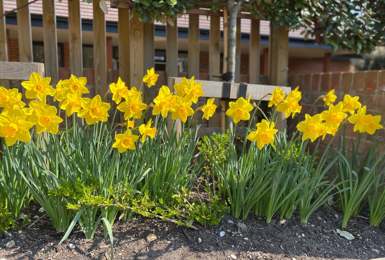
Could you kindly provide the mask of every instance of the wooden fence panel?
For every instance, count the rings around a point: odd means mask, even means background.
[[[220,75],[220,55],[221,51],[220,40],[221,35],[220,34],[220,16],[218,15],[212,15],[210,18],[210,26],[209,53],[209,77],[212,81],[214,79],[219,79]]]
[[[106,93],[107,87],[107,53],[106,30],[105,15],[103,11],[100,6],[100,0],[94,0],[93,3],[93,31],[95,40],[93,49],[94,57],[95,81],[96,92],[100,94]]]
[[[178,35],[177,20],[175,19],[172,24],[167,23],[167,27],[166,29],[167,33],[166,54],[166,69],[167,77],[174,77],[178,76]]]
[[[6,20],[5,16],[3,16],[4,11],[3,6],[3,0],[0,0],[0,61],[7,61],[8,59],[7,41],[6,28],[6,24],[5,20]]]
[[[28,0],[16,0],[17,8],[20,8],[17,13],[18,36],[19,58],[20,61],[25,62],[29,62],[33,61],[32,35],[31,23],[29,6],[28,4]]]
[[[341,86],[344,93],[348,93],[352,88],[353,83],[354,79],[353,77],[353,73],[348,72],[346,73],[342,73],[342,75]]]
[[[0,61],[0,80],[28,80],[30,75],[32,72],[36,72],[42,75],[44,75],[44,64],[42,63],[19,62],[4,62]]]
[[[194,76],[198,79],[199,78],[200,58],[200,38],[199,19],[199,15],[197,14],[190,14],[189,17],[188,43],[188,73],[189,77]]]
[[[55,0],[43,0],[43,27],[44,49],[44,56],[46,72],[47,76],[50,76],[54,85],[59,79],[59,75],[58,52],[57,38],[56,23]]]
[[[260,69],[260,21],[256,19],[251,19],[250,39],[249,52],[249,82],[252,83],[259,83]]]
[[[288,73],[288,41],[289,43],[288,34],[289,31],[287,27],[279,26],[275,25],[271,22],[270,27],[271,32],[270,38],[271,38],[270,42],[269,55],[269,61],[270,69],[269,67],[270,83],[272,84],[283,85],[287,85]]]
[[[354,94],[358,94],[359,92],[363,92],[365,91],[365,87],[366,79],[367,72],[363,71],[358,71],[360,72],[355,72],[354,75],[353,87],[350,91],[354,93]]]
[[[154,67],[154,53],[155,55],[154,49],[155,51],[154,44],[154,25],[152,22],[148,22],[144,24],[144,65],[145,69],[147,69],[151,67]]]
[[[68,11],[69,33],[69,49],[70,69],[71,73],[79,76],[83,76],[83,62],[82,39],[82,30],[80,8],[80,0],[68,0]]]
[[[119,74],[123,81],[129,84],[130,80],[130,47],[129,49],[130,43],[130,33],[129,27],[130,23],[129,16],[129,9],[125,8],[118,8],[118,37],[119,59]]]
[[[241,71],[240,73],[241,65],[241,18],[239,18],[237,19],[236,36],[236,59],[235,76],[235,80],[236,82],[240,82],[240,77]]]
[[[138,16],[133,15],[130,21],[130,47],[129,45],[130,51],[130,84],[134,86],[141,87],[142,85],[142,80],[144,73],[144,24],[140,21]]]

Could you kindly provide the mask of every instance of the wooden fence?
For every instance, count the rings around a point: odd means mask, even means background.
[[[118,8],[118,26],[119,74],[124,80],[132,85],[139,85],[146,68],[153,66],[154,58],[154,23],[142,23],[128,8]],[[199,78],[199,64],[200,42],[199,16],[210,16],[209,59],[209,71],[208,80],[217,79],[221,72],[220,57],[223,52],[225,67],[227,54],[226,44],[227,34],[226,25],[221,37],[221,16],[223,16],[223,25],[227,20],[227,15],[225,11],[212,12],[206,9],[197,9],[189,12],[188,45],[188,76],[194,75]],[[88,4],[93,6],[94,68],[85,74],[92,73],[97,91],[104,92],[109,80],[107,65],[106,19],[104,11],[100,7],[99,0],[95,0]],[[60,78],[57,51],[57,30],[55,6],[58,0],[42,0],[44,51],[46,74],[52,77],[54,82]],[[288,50],[288,32],[287,28],[271,25],[269,83],[283,85],[287,83]],[[82,31],[81,6],[86,5],[80,0],[68,0],[68,32],[70,68],[69,72],[78,75],[84,75],[82,56]],[[17,14],[19,61],[26,62],[33,62],[32,34],[30,7],[27,0],[16,0]],[[251,19],[251,25],[249,51],[249,83],[259,83],[260,42],[259,21],[253,18],[248,14],[241,14],[240,19]],[[178,29],[177,20],[166,25],[166,70],[164,78],[178,76]],[[7,41],[5,17],[3,15],[3,0],[0,0],[0,61],[7,61]],[[240,22],[238,22],[238,43],[237,60],[240,61]],[[236,78],[240,81],[240,63],[238,62],[236,73]]]

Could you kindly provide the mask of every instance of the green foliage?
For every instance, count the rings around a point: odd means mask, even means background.
[[[379,171],[383,170],[378,167],[383,159],[384,158],[378,158],[376,149],[370,149],[363,153],[360,146],[360,140],[353,142],[350,147],[346,144],[346,140],[342,140],[341,148],[338,152],[338,163],[337,172],[340,183],[338,187],[338,193],[342,211],[343,211],[342,227],[346,228],[350,219],[355,216],[358,215],[363,205],[367,200],[368,196],[375,186],[379,176]],[[381,203],[380,193],[372,196],[372,209],[371,213],[375,214],[371,216],[375,218],[382,219],[377,214],[375,208],[376,208],[375,204]],[[378,186],[376,191],[381,192]]]
[[[0,205],[0,235],[5,231],[14,227],[16,223],[15,218],[6,208]]]

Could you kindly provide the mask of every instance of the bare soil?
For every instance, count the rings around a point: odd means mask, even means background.
[[[302,225],[295,219],[286,222],[277,220],[270,224],[266,224],[262,219],[250,219],[243,223],[226,217],[218,227],[201,227],[197,230],[192,230],[156,220],[139,218],[116,224],[114,228],[114,259],[289,259],[293,260],[306,259],[371,259],[385,256],[385,227],[373,228],[368,225],[367,219],[360,217],[352,220],[347,231],[354,235],[355,239],[350,241],[340,236],[336,231],[340,226],[341,215],[329,209],[320,211],[312,217],[308,225]],[[94,240],[86,240],[80,231],[73,232],[69,240],[58,246],[62,235],[56,233],[49,225],[47,220],[43,218],[37,223],[31,227],[5,234],[0,236],[0,259],[111,259],[111,249],[107,239],[103,238],[103,232],[99,232]],[[9,247],[9,241],[14,241],[16,245]]]

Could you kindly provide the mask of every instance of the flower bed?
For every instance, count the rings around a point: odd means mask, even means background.
[[[68,79],[59,81],[54,89],[50,84],[50,79],[33,73],[28,81],[22,82],[24,95],[16,89],[0,88],[0,136],[3,142],[0,172],[0,232],[17,225],[22,211],[34,203],[43,209],[55,230],[63,235],[62,241],[66,240],[75,227],[79,227],[87,239],[92,239],[99,227],[103,227],[105,234],[113,245],[113,225],[118,219],[127,221],[135,215],[159,219],[195,229],[197,225],[217,225],[227,213],[237,219],[246,219],[251,216],[263,217],[268,224],[276,217],[287,220],[297,215],[302,223],[307,223],[314,212],[327,204],[343,212],[342,228],[346,228],[351,218],[361,214],[368,215],[370,225],[379,226],[385,217],[385,155],[380,153],[376,146],[366,152],[361,151],[359,140],[362,134],[372,135],[382,129],[380,116],[368,114],[358,97],[345,95],[340,103],[332,90],[322,97],[326,110],[314,115],[301,115],[301,93],[298,87],[287,95],[279,88],[274,89],[268,105],[273,111],[263,111],[258,103],[242,97],[230,103],[226,114],[234,123],[226,133],[197,137],[196,116],[208,121],[218,110],[214,99],[209,99],[202,107],[197,105],[200,98],[204,96],[201,85],[192,78],[183,80],[171,89],[163,85],[150,105],[144,102],[141,91],[134,87],[128,88],[121,79],[110,85],[108,94],[103,99],[100,95],[90,96],[86,78],[72,76]],[[298,116],[304,119],[297,124],[297,131],[289,134],[275,127],[280,112],[287,118]],[[150,68],[143,80],[144,87],[156,86],[158,75]],[[352,127],[358,136],[355,143],[347,142],[343,133]],[[247,125],[248,134],[237,135],[235,129],[240,124]],[[175,121],[182,123],[182,132],[176,131]],[[336,138],[340,140],[338,147],[332,146]]]

